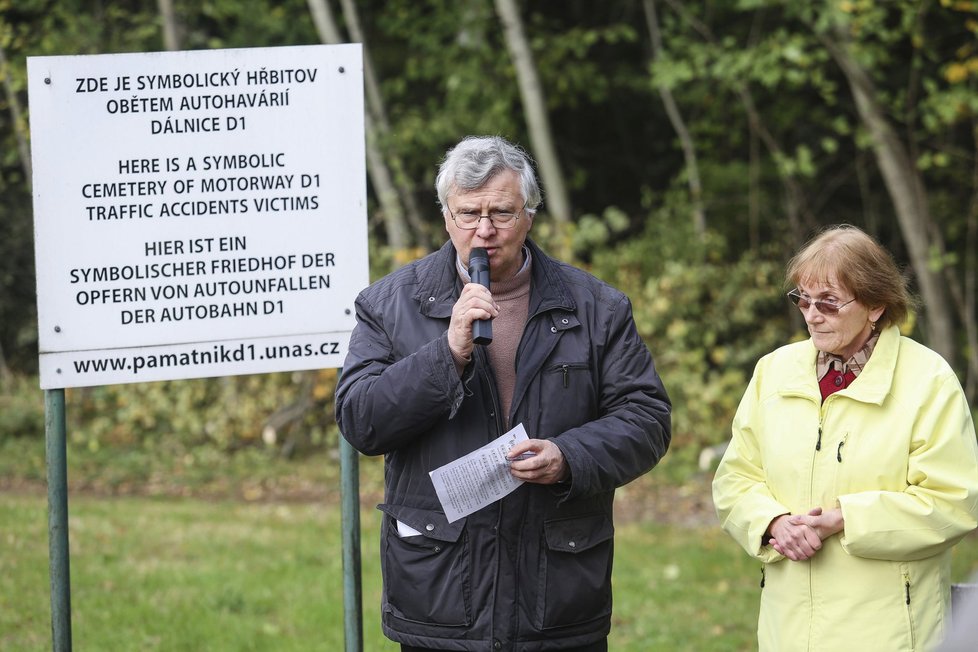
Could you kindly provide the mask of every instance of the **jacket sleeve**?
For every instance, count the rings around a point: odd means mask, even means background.
[[[957,378],[950,373],[937,387],[929,399],[923,402],[924,408],[916,417],[907,470],[907,488],[902,491],[866,491],[838,497],[846,524],[841,544],[849,554],[867,558],[904,561],[927,558],[946,550],[975,528],[978,515],[978,450],[974,425],[966,400]]]
[[[463,386],[450,351],[445,333],[408,355],[398,358],[381,314],[371,306],[365,295],[361,294],[356,303],[357,324],[351,336],[350,346],[336,391],[336,419],[341,432],[354,448],[367,455],[383,454],[404,446],[425,432],[436,422],[452,416],[461,404],[463,396]]]
[[[718,467],[713,482],[713,500],[722,527],[749,555],[766,562],[785,559],[770,546],[762,545],[762,539],[769,524],[776,517],[791,511],[777,501],[768,487],[757,434],[752,426],[754,412],[759,409],[758,391],[761,365],[758,365],[735,414],[732,427],[732,437]]]
[[[554,441],[560,448],[571,470],[571,487],[565,498],[575,498],[612,490],[638,477],[652,468],[665,454],[671,438],[671,403],[655,369],[651,354],[638,333],[633,320],[629,300],[623,296],[615,308],[599,360],[599,418],[559,434]]]

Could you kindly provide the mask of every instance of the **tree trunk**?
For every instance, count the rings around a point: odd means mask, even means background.
[[[24,184],[30,194],[32,186],[32,160],[27,127],[16,91],[11,81],[9,65],[2,44],[0,44],[0,76],[2,80],[5,95],[10,112],[10,118],[22,169],[24,174]],[[2,344],[0,342],[0,386],[7,386],[12,378],[12,374],[6,362]]]
[[[930,253],[932,249],[943,250],[941,243],[931,236],[932,223],[923,182],[905,147],[886,118],[883,108],[879,103],[874,85],[866,71],[852,55],[847,44],[848,34],[838,30],[838,43],[825,34],[818,35],[845,76],[855,101],[859,117],[869,133],[875,158],[894,207],[895,212],[926,307],[927,341],[929,346],[939,353],[950,363],[954,362],[954,329],[951,310],[940,273],[930,268]]]
[[[174,10],[173,4],[173,0],[158,0],[158,6],[161,19],[164,39],[164,46],[167,51],[175,51],[180,50],[179,27]]]
[[[695,230],[702,240],[706,234],[706,221],[702,198],[702,189],[694,143],[672,94],[666,85],[658,85],[658,91],[669,119],[680,141],[684,156],[692,210],[692,218]],[[642,0],[652,46],[653,60],[660,58],[662,50],[662,40],[654,0]]]
[[[2,77],[5,94],[10,111],[14,134],[16,139],[18,151],[28,190],[32,187],[32,162],[27,127],[23,117],[19,99],[11,81],[8,64],[3,47],[0,44],[0,73]]]
[[[978,322],[978,250],[978,159],[976,161],[973,171],[973,195],[966,222],[963,268],[964,272],[962,309],[968,354],[968,368],[964,388],[969,404],[974,405],[978,399]],[[972,132],[974,140],[974,151],[978,152],[978,126],[973,123]]]
[[[496,10],[502,24],[506,43],[515,68],[522,104],[525,112],[532,147],[546,191],[547,211],[558,224],[569,223],[571,216],[570,200],[553,140],[542,89],[530,48],[524,32],[521,17],[515,0],[495,0]]]
[[[748,197],[748,219],[749,241],[752,252],[757,253],[760,248],[760,183],[761,175],[759,137],[754,129],[749,126]]]
[[[409,235],[406,221],[395,185],[377,143],[377,127],[373,118],[373,111],[369,107],[365,114],[366,150],[366,159],[369,176],[380,207],[387,237],[387,243],[394,253],[394,265],[398,264],[399,252],[404,252],[409,246]],[[321,41],[326,44],[338,44],[344,42],[327,0],[307,0],[312,17]]]
[[[352,41],[361,43],[363,48],[364,80],[368,110],[373,114],[374,122],[379,135],[383,138],[389,137],[391,129],[379,83],[372,61],[354,1],[350,0],[341,0],[342,9],[348,32]],[[412,230],[413,240],[427,250],[430,246],[429,229],[416,200],[412,181],[408,176],[402,159],[393,146],[388,146],[383,150],[391,169],[395,185],[408,222]]]
[[[0,343],[0,388],[6,389],[12,380],[12,374],[6,362],[3,350],[2,343]]]

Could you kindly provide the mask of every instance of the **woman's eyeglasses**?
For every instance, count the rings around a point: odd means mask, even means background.
[[[785,295],[801,310],[805,311],[813,304],[817,311],[825,315],[837,315],[841,308],[856,300],[855,298],[841,304],[833,302],[818,300],[813,301],[809,298],[803,296],[796,290],[792,290]]]

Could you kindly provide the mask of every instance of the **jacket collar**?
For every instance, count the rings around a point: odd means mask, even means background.
[[[457,253],[450,239],[436,252],[418,263],[418,289],[413,298],[419,302],[419,310],[423,315],[434,318],[450,318],[452,308],[460,293],[462,285],[456,269]],[[532,257],[529,316],[554,309],[575,311],[576,303],[559,273],[559,263],[545,254],[530,238],[525,243]]]
[[[437,252],[417,262],[418,288],[413,298],[418,301],[421,314],[434,318],[450,317],[452,309],[460,291],[460,282],[455,268],[456,250],[449,239]]]
[[[881,332],[874,350],[861,373],[850,386],[831,395],[834,396],[845,396],[861,402],[881,405],[891,389],[900,346],[901,335],[898,327],[890,326]],[[811,339],[796,345],[797,354],[789,362],[791,369],[780,392],[785,395],[801,395],[819,400],[820,395],[817,383],[815,367],[818,352]]]
[[[573,312],[577,307],[574,299],[559,272],[560,263],[546,255],[533,241],[527,238],[526,245],[529,249],[533,258],[533,263],[531,269],[531,295],[528,315],[532,316],[542,312],[557,309]]]

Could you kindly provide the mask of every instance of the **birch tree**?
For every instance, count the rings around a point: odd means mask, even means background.
[[[361,24],[354,0],[340,0],[345,23],[352,41],[361,43],[363,48],[364,82],[368,110],[372,113],[378,135],[381,140],[386,140],[391,131],[391,127],[380,85]],[[390,166],[396,188],[408,223],[412,231],[414,242],[424,249],[428,247],[427,227],[416,200],[412,181],[406,172],[402,156],[392,147],[382,147],[383,153]]]
[[[369,109],[365,112],[366,150],[366,159],[369,176],[380,206],[388,244],[394,252],[393,260],[396,267],[398,261],[405,262],[403,253],[410,247],[409,231],[404,211],[391,173],[381,152],[378,142],[378,129],[374,109]],[[321,41],[326,44],[338,44],[344,42],[339,29],[327,0],[308,0],[308,6]]]
[[[844,25],[836,24],[832,32],[819,33],[820,38],[843,72],[855,102],[859,116],[869,134],[874,154],[893,206],[926,307],[927,335],[928,344],[950,362],[955,359],[953,318],[940,270],[932,267],[932,252],[945,250],[939,232],[933,224],[923,180],[907,149],[888,120],[879,100],[875,85],[864,67],[853,55],[850,44],[850,37]]]
[[[11,80],[9,67],[4,46],[0,43],[0,76],[3,82],[4,93],[9,110],[20,163],[23,171],[26,188],[29,192],[32,185],[32,163],[26,123],[17,93]],[[4,354],[2,343],[0,341],[0,385],[6,385],[12,376]]]
[[[158,7],[161,20],[164,40],[164,46],[167,51],[176,51],[181,48],[179,34],[179,24],[174,9],[173,0],[158,0]]]
[[[542,87],[531,50],[524,31],[522,20],[516,0],[495,0],[495,6],[502,25],[506,44],[515,68],[523,108],[525,112],[530,141],[545,189],[547,212],[560,224],[567,224],[571,218],[571,204],[553,137]]]
[[[9,65],[6,57],[5,48],[0,43],[0,77],[2,77],[4,92],[9,110],[19,157],[28,189],[30,189],[32,181],[32,168],[30,148],[25,117],[18,97],[10,77]]]
[[[702,189],[695,147],[692,138],[670,89],[666,84],[658,83],[657,89],[671,123],[680,141],[686,166],[687,183],[689,187],[694,227],[701,240],[706,234],[706,221],[702,198]],[[653,60],[661,58],[663,52],[661,31],[659,27],[654,0],[643,0],[643,6],[652,47]]]

